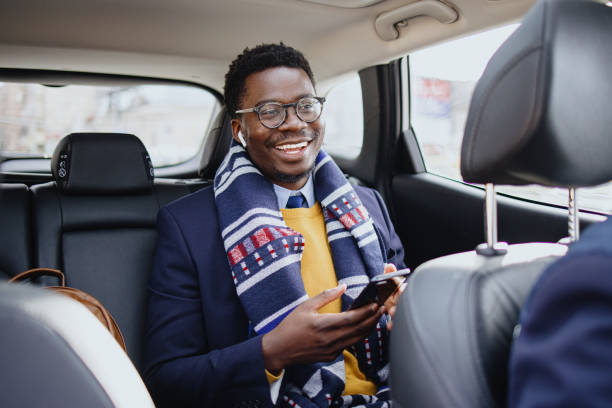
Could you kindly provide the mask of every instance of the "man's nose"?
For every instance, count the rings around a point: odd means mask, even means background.
[[[295,106],[291,106],[286,108],[286,117],[284,122],[280,125],[281,130],[292,130],[305,128],[307,125],[307,123],[301,120],[297,115]]]

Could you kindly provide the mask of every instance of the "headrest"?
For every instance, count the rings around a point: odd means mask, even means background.
[[[609,102],[612,92],[610,69],[612,65],[612,8],[589,0],[540,0],[526,15],[521,25],[493,55],[475,89],[470,106],[461,153],[461,172],[466,182],[522,185],[534,183],[551,186],[586,186],[595,185],[612,180],[612,115],[609,111]]]
[[[131,194],[151,191],[153,182],[153,166],[146,149],[140,140],[135,136],[130,134],[110,133],[72,133],[60,140],[54,152],[51,164],[54,178],[60,190],[66,193],[79,194]]]
[[[216,171],[229,149],[233,136],[231,126],[231,118],[226,114],[226,110],[224,107],[217,115],[205,140],[198,175],[205,179],[213,179]]]

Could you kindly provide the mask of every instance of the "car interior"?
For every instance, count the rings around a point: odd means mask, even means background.
[[[209,185],[232,140],[230,117],[223,107],[223,79],[229,63],[247,46],[281,41],[302,51],[312,64],[318,93],[328,99],[324,112],[327,128],[325,147],[352,183],[376,188],[384,199],[413,271],[398,307],[391,343],[391,381],[394,406],[506,406],[507,358],[521,307],[539,275],[589,225],[603,221],[611,211],[612,188],[585,189],[610,181],[607,100],[612,91],[609,77],[612,3],[604,1],[558,0],[340,0],[88,1],[0,0],[0,213],[0,282],[39,266],[64,272],[67,284],[93,295],[110,311],[124,335],[127,356],[81,307],[43,288],[59,284],[48,276],[24,285],[0,283],[0,323],[8,335],[0,335],[0,406],[76,406],[154,406],[140,375],[148,283],[157,239],[156,216],[162,206]],[[476,58],[452,50],[458,40],[479,51],[477,36],[507,30],[483,58],[472,81],[460,76],[460,62],[476,63]],[[448,55],[422,72],[419,64],[438,46]],[[446,69],[458,75],[451,80],[438,74]],[[573,199],[584,191],[584,207]],[[174,102],[172,113],[160,110]],[[29,392],[35,382],[39,393]]]

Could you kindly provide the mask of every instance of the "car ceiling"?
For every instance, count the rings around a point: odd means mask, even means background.
[[[318,81],[332,80],[341,74],[386,61],[428,44],[518,19],[533,4],[534,0],[454,0],[448,3],[459,13],[459,19],[451,24],[443,24],[429,17],[420,17],[410,20],[407,26],[400,29],[400,36],[397,40],[383,41],[374,30],[375,18],[382,13],[413,2],[405,0],[385,0],[364,8],[343,8],[297,0],[7,0],[0,0],[0,68],[28,68],[107,73],[178,79],[201,83],[221,91],[225,72],[229,63],[244,47],[266,42],[282,41],[303,51],[309,59]]]

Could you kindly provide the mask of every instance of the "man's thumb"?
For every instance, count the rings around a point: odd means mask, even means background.
[[[341,284],[334,288],[328,289],[320,293],[311,299],[310,300],[310,305],[313,309],[317,310],[329,303],[330,303],[338,298],[345,292],[346,288],[346,284]]]

